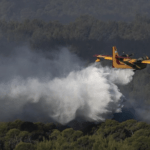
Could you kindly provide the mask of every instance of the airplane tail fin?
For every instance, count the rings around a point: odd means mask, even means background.
[[[114,45],[112,48],[112,58],[113,56],[112,61],[112,66],[113,68],[117,68],[119,64],[119,61],[115,58],[118,56],[119,56],[117,49]]]
[[[125,60],[121,61],[122,60],[118,58],[122,58],[119,56],[119,55],[116,47],[114,45],[112,48],[112,56],[113,54],[112,59],[112,67],[115,68],[129,69],[133,69],[134,68],[132,64],[130,63],[127,64],[122,61],[126,61]],[[125,58],[123,57],[122,57],[123,60]],[[128,58],[127,56],[126,58]]]

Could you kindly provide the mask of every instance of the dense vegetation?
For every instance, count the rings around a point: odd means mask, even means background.
[[[49,49],[56,46],[71,46],[79,54],[85,57],[89,57],[96,52],[107,52],[111,53],[110,49],[112,45],[116,45],[122,51],[129,52],[134,52],[140,56],[143,52],[150,54],[149,50],[150,46],[149,42],[150,36],[150,19],[145,17],[137,16],[134,21],[130,23],[122,22],[117,22],[113,21],[105,22],[101,21],[89,16],[82,16],[74,22],[64,25],[56,21],[45,22],[41,20],[25,20],[21,23],[15,21],[7,22],[3,20],[0,21],[0,30],[1,32],[0,37],[2,40],[5,39],[10,42],[25,42],[29,41],[32,48],[37,49]]]
[[[52,123],[45,124],[41,123],[24,122],[19,120],[12,122],[4,123],[0,123],[0,150],[25,150],[29,149],[34,150],[51,150],[55,149],[66,150],[74,149],[83,150],[92,150],[90,149],[96,150],[100,149],[101,150],[129,150],[150,150],[150,125],[143,122],[138,122],[134,120],[130,120],[120,123],[116,121],[112,120],[106,120],[105,122],[95,125],[87,130],[87,132],[71,129],[73,128],[67,128],[63,130],[58,129],[57,126]]]
[[[150,2],[146,0],[93,0],[61,0],[31,0],[33,1],[27,0],[1,0],[0,3],[0,19],[15,20],[23,20],[28,18],[31,19],[40,19],[49,21],[50,20],[58,20],[64,23],[72,21],[76,18],[83,14],[88,14],[94,16],[99,19],[106,20],[128,20],[126,21],[132,20],[135,16],[137,14],[148,15],[150,14],[149,5],[150,7]]]

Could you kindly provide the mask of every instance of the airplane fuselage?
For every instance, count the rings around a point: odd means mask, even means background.
[[[124,58],[116,58],[117,64],[121,65],[120,66],[120,68],[130,69],[134,69],[139,70],[143,69],[147,67],[147,64],[141,63],[141,61],[136,60],[138,59]],[[125,65],[127,66],[124,66]],[[118,66],[117,67],[118,69]]]

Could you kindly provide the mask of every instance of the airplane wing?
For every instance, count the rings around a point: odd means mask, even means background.
[[[150,64],[150,60],[144,60],[140,63]]]
[[[94,55],[94,57],[107,59],[108,60],[112,60],[112,56],[106,55]]]

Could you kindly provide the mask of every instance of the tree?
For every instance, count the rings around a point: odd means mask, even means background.
[[[17,144],[14,150],[36,150],[36,148],[33,144],[29,143],[19,142],[21,143]],[[46,149],[45,148],[45,150],[46,150]]]

